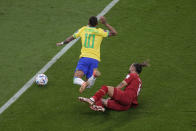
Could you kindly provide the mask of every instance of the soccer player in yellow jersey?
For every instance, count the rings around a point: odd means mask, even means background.
[[[109,30],[104,30],[101,28],[96,28],[97,24],[98,26],[98,21],[96,17],[94,16],[93,16],[89,18],[89,21],[88,26],[84,26],[81,28],[71,36],[69,37],[64,41],[56,44],[58,46],[66,44],[75,39],[79,37],[81,37],[81,41],[82,45],[80,59],[78,62],[74,75],[73,83],[81,86],[79,91],[80,91],[81,94],[86,88],[90,88],[94,83],[96,79],[100,74],[100,73],[97,68],[98,68],[98,64],[100,61],[100,48],[102,41],[104,37],[115,36],[117,33],[115,29],[110,25],[107,22],[104,16],[100,17],[100,22],[106,26]],[[82,77],[85,75],[87,79],[87,81],[82,80]]]

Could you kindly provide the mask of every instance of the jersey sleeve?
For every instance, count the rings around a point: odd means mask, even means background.
[[[83,27],[79,29],[72,35],[75,39],[79,37],[80,37],[82,31],[84,27]]]
[[[99,31],[100,35],[103,37],[108,37],[109,35],[109,30],[104,30],[100,28]]]
[[[134,76],[130,74],[128,74],[124,80],[128,85],[132,80],[133,80]]]

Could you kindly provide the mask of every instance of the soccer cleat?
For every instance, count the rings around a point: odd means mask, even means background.
[[[79,90],[80,93],[82,93],[86,88],[89,84],[88,80],[87,82],[84,82],[81,86]]]
[[[105,112],[105,108],[101,106],[93,105],[89,107],[91,108],[91,109],[95,111]]]
[[[91,99],[83,97],[78,97],[78,99],[82,102],[88,103],[91,107],[94,103],[95,102],[91,100]]]

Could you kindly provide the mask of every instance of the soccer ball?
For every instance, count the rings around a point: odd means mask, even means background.
[[[47,84],[48,82],[48,77],[44,74],[38,74],[35,80],[36,84],[40,86],[43,86]]]

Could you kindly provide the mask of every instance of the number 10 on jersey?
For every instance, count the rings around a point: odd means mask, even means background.
[[[94,48],[95,34],[91,35],[93,34],[89,34],[87,33],[85,34],[85,38],[84,47],[87,48]],[[92,36],[92,40],[91,42],[91,38]]]

